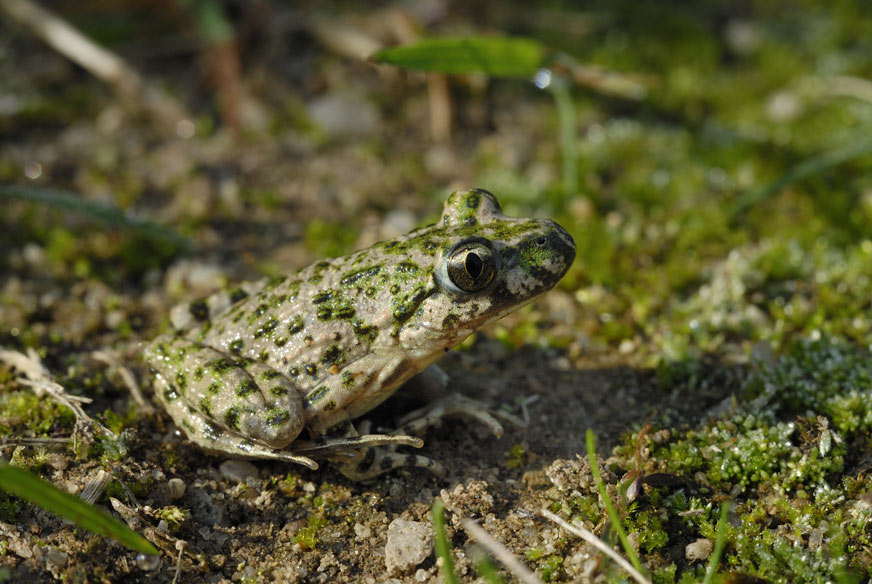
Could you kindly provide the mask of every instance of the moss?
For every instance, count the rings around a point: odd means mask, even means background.
[[[328,524],[328,520],[320,516],[310,515],[308,519],[307,526],[302,528],[296,533],[292,539],[294,543],[305,549],[314,549],[318,543],[317,535],[319,530]]]
[[[522,444],[514,444],[505,454],[503,463],[506,468],[513,469],[521,468],[525,464],[526,458],[526,450]]]
[[[625,523],[625,527],[628,533],[636,534],[636,540],[640,549],[646,553],[650,553],[667,545],[669,538],[665,523],[666,513],[661,514],[652,509],[631,514]]]
[[[59,432],[67,434],[71,431],[76,418],[70,409],[57,404],[47,397],[38,397],[29,391],[13,391],[0,395],[0,435],[11,436],[29,435],[43,437],[51,436]]]
[[[813,582],[871,574],[872,545],[867,527],[872,511],[867,499],[868,485],[848,461],[854,451],[865,449],[869,443],[868,411],[871,360],[868,352],[839,341],[821,340],[793,343],[782,358],[748,371],[739,390],[745,401],[737,402],[731,415],[690,428],[655,432],[647,430],[641,439],[645,445],[644,461],[638,461],[638,434],[630,435],[614,452],[624,467],[642,466],[678,477],[680,489],[645,488],[645,497],[634,502],[624,520],[649,562],[656,565],[661,551],[703,537],[715,540],[717,519],[713,512],[725,498],[735,503],[726,534],[724,564],[729,570],[775,582]],[[657,370],[661,386],[699,382],[699,366],[689,361]],[[702,575],[696,568],[678,565],[673,576],[680,582]],[[578,502],[562,501],[567,510]],[[663,575],[673,573],[667,564]]]
[[[175,506],[168,506],[156,510],[154,514],[157,519],[166,521],[169,525],[171,530],[177,530],[188,518],[189,520],[191,514],[189,510],[180,508]]]

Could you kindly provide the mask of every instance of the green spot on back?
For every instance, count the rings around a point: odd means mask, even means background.
[[[228,294],[229,299],[231,303],[236,303],[243,299],[248,297],[248,293],[243,290],[244,289],[239,288],[235,288],[230,290]]]
[[[321,359],[321,363],[328,367],[328,368],[333,365],[341,365],[344,361],[342,351],[338,345],[330,345],[322,354]]]
[[[305,323],[303,317],[298,314],[294,319],[289,322],[288,327],[288,333],[292,335],[296,334],[302,331],[305,327]]]
[[[211,402],[209,398],[202,398],[198,405],[200,411],[207,416],[211,418],[213,414]]]
[[[278,397],[282,397],[288,395],[289,391],[288,388],[279,385],[274,387],[270,388],[269,392],[271,396]]]
[[[266,424],[273,427],[285,424],[289,421],[290,415],[288,411],[277,408],[271,408],[266,415]]]
[[[214,372],[220,375],[225,373],[234,367],[234,363],[231,359],[224,357],[211,361],[208,365]]]
[[[236,406],[231,406],[226,412],[224,418],[225,425],[232,430],[239,431],[240,427],[239,426],[240,408]]]
[[[245,379],[238,385],[235,392],[238,397],[243,399],[247,397],[258,390],[257,385],[253,381],[249,379]]]
[[[205,321],[209,316],[209,310],[207,302],[204,300],[198,300],[190,303],[188,308],[189,312],[194,318],[196,320],[200,322]]]
[[[306,398],[310,403],[314,404],[325,397],[329,390],[327,386],[321,386],[318,387],[309,393]]]

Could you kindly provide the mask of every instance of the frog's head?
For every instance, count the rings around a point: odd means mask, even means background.
[[[414,317],[407,322],[400,334],[401,342],[410,348],[436,345],[447,347],[457,343],[483,325],[498,319],[526,304],[555,286],[565,274],[574,260],[576,249],[574,241],[564,229],[551,220],[511,218],[504,216],[494,194],[478,189],[454,192],[445,204],[440,223],[430,229],[427,237],[441,241],[434,258],[434,278],[437,289],[420,303]]]

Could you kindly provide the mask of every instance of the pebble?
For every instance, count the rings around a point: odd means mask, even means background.
[[[714,544],[711,540],[704,538],[700,538],[686,546],[685,551],[685,556],[688,561],[706,560],[712,552]]]
[[[240,482],[244,482],[249,478],[254,478],[258,476],[258,470],[256,466],[250,462],[243,460],[237,460],[231,459],[222,463],[219,468],[222,478],[233,481]]]
[[[389,572],[398,571],[406,571],[418,565],[431,555],[433,547],[433,530],[429,523],[395,519],[388,525],[387,542],[385,548],[385,556],[386,566]]]
[[[171,478],[167,484],[167,491],[168,495],[171,500],[177,500],[184,496],[186,489],[186,483],[182,479],[178,478]]]

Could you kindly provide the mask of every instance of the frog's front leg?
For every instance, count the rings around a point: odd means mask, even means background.
[[[449,377],[436,365],[432,365],[407,382],[404,391],[412,390],[420,394],[439,395],[423,407],[406,414],[399,419],[395,434],[422,435],[428,428],[440,425],[443,418],[457,416],[468,416],[487,426],[498,439],[503,435],[503,427],[488,407],[476,400],[456,392],[445,393],[449,383]],[[504,412],[497,412],[500,417],[516,426],[521,427],[525,425],[520,419]]]
[[[310,457],[282,450],[294,441],[304,427],[303,399],[288,378],[258,361],[230,356],[187,338],[163,334],[145,348],[144,357],[153,372],[155,392],[176,424],[183,429],[190,440],[209,451],[245,457],[289,461],[315,469],[319,466]]]

